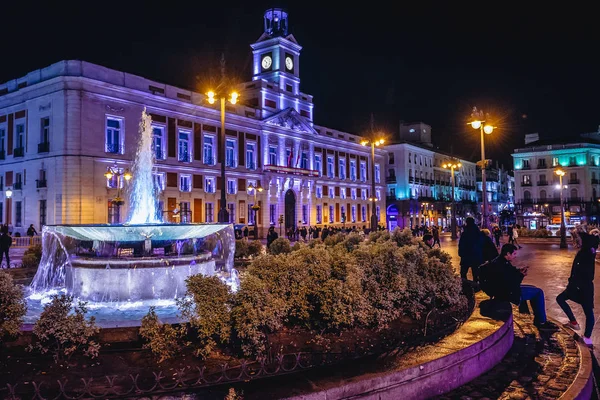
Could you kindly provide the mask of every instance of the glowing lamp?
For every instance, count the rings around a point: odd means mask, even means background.
[[[7,198],[11,198],[13,193],[13,192],[10,188],[7,188],[6,192],[5,190],[5,194]]]
[[[368,143],[368,141],[361,141],[361,145],[366,146]]]
[[[463,166],[462,165],[461,163],[457,163],[459,164],[457,165],[459,168]]]
[[[256,189],[260,192],[262,192],[264,189],[260,186]]]
[[[237,100],[238,100],[239,94],[237,92],[233,92],[232,94],[231,92],[231,96],[230,103],[232,104],[236,104]]]
[[[132,176],[131,172],[127,170],[124,174],[125,175],[123,175],[126,181],[129,181],[132,177]]]
[[[485,134],[491,134],[493,132],[494,128],[493,126],[489,125],[485,125],[483,129]]]
[[[107,170],[104,175],[107,179],[111,179],[113,177],[113,173],[109,170]]]
[[[479,129],[482,123],[480,122],[482,121],[475,120],[477,121],[473,121],[470,123],[473,129]]]
[[[211,104],[214,104],[215,100],[215,93],[213,91],[209,91],[207,94],[208,98],[208,102]]]

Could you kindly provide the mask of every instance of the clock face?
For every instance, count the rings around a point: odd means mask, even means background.
[[[294,62],[293,64],[293,59],[290,57],[286,57],[285,61],[285,65],[288,70],[293,70]]]
[[[263,69],[268,69],[271,67],[272,63],[272,58],[268,55],[262,58],[261,64]]]

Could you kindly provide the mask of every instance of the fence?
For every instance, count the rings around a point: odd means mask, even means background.
[[[35,236],[31,237],[27,236],[21,237],[14,237],[14,235],[12,239],[13,239],[12,246],[13,248],[20,247],[28,247],[31,245],[37,244],[41,245],[41,236]]]

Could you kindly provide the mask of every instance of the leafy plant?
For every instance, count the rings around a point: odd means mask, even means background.
[[[38,267],[42,257],[42,247],[39,243],[34,245],[30,245],[28,249],[24,253],[22,260],[22,266],[25,268],[36,268]]]
[[[158,362],[160,363],[168,359],[175,357],[181,350],[184,344],[182,340],[186,332],[185,324],[178,327],[173,325],[161,323],[155,311],[155,307],[150,307],[148,314],[142,318],[141,325],[139,333],[146,341],[142,347],[152,350],[150,351],[159,358]]]
[[[33,329],[33,333],[37,340],[28,350],[38,350],[43,354],[50,352],[57,363],[69,359],[75,354],[80,353],[94,359],[99,353],[100,345],[91,338],[101,330],[95,324],[95,318],[91,317],[88,322],[84,316],[87,312],[86,303],[80,301],[77,306],[72,307],[73,297],[68,295],[54,295],[50,303],[46,305]]]
[[[234,257],[237,258],[244,258],[248,256],[249,250],[248,252],[249,248],[247,241],[241,240],[236,240],[235,245],[235,253]]]
[[[288,239],[284,238],[278,238],[273,241],[269,247],[269,251],[272,255],[276,255],[289,253],[293,250],[291,250],[290,242]]]
[[[23,295],[23,290],[21,286],[14,283],[11,275],[1,270],[0,271],[0,343],[5,336],[16,336],[20,331],[24,316],[27,310],[26,304]]]
[[[256,257],[262,254],[264,246],[262,244],[259,240],[256,240],[248,242],[248,256],[255,257]]]

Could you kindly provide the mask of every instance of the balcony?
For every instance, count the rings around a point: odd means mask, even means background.
[[[246,164],[246,168],[249,170],[256,170],[256,166],[255,162],[252,161],[248,162],[247,160]]]
[[[580,182],[580,180],[578,179],[569,179],[568,183],[571,184],[579,184]]]
[[[190,152],[180,152],[178,155],[178,161],[187,163],[191,162]]]
[[[155,149],[155,159],[158,160],[164,160],[164,156],[162,150],[160,149]]]
[[[6,156],[6,152],[5,150],[1,150],[0,153],[0,160],[5,160]]]
[[[397,182],[396,177],[397,176],[388,176],[390,177],[386,177],[386,183],[391,184],[391,183],[395,183]]]
[[[180,191],[183,192],[190,192],[191,190],[190,185],[188,184],[181,184],[180,187]]]
[[[306,169],[290,167],[273,165],[265,165],[263,169],[266,172],[274,172],[288,174],[297,175],[308,176],[319,177],[319,171],[315,170]],[[333,178],[331,175],[329,178]]]
[[[123,154],[124,152],[124,146],[123,146],[119,144],[115,144],[107,143],[105,146],[105,151],[106,153],[117,154]]]
[[[598,184],[599,182],[599,180],[597,179],[591,179],[591,183],[594,184]]]
[[[538,181],[537,184],[537,186],[547,186],[548,184],[548,182],[546,181]]]
[[[17,147],[19,148],[15,148],[13,153],[14,157],[23,157],[24,155],[24,147]]]
[[[538,164],[537,167],[537,169],[544,169],[548,168],[546,164]]]
[[[226,159],[226,167],[232,168],[236,168],[237,166],[235,159]]]
[[[20,181],[18,181],[13,184],[13,190],[22,190],[22,182]]]
[[[203,165],[215,165],[216,161],[214,157],[204,157],[203,163],[205,164]]]
[[[532,186],[532,183],[530,182],[521,182],[521,186],[524,187],[528,187]]]
[[[39,179],[41,180],[36,180],[36,188],[46,188],[47,186],[47,180],[45,179]]]
[[[523,165],[521,169],[524,170],[529,170],[531,169],[530,165]]]
[[[38,153],[48,153],[49,151],[49,147],[50,143],[48,142],[43,142],[38,144]]]

